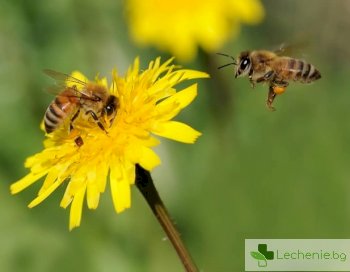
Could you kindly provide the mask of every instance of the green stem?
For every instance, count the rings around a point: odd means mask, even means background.
[[[179,233],[176,229],[155,187],[151,176],[149,172],[138,165],[136,165],[136,185],[146,200],[163,229],[171,242],[182,262],[186,271],[189,272],[199,272],[189,253],[180,237]]]

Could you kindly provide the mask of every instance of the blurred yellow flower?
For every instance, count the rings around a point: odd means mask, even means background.
[[[68,183],[60,205],[65,208],[71,204],[69,226],[70,230],[80,225],[82,213],[83,201],[86,195],[88,209],[96,209],[98,205],[100,194],[105,191],[108,175],[110,183],[113,202],[116,212],[121,212],[131,206],[130,186],[135,180],[135,165],[139,163],[145,170],[151,170],[160,163],[160,159],[151,148],[160,143],[152,134],[164,137],[185,143],[194,143],[200,133],[183,123],[171,120],[185,107],[191,103],[197,94],[197,85],[194,84],[178,92],[174,88],[176,84],[191,79],[209,77],[206,73],[193,70],[180,69],[171,64],[171,59],[162,64],[158,58],[149,64],[149,68],[141,72],[139,68],[139,59],[135,60],[133,67],[129,68],[125,77],[119,77],[115,71],[113,75],[113,81],[109,89],[110,93],[117,97],[119,103],[116,116],[113,122],[106,132],[99,128],[94,121],[85,119],[79,116],[74,122],[74,130],[68,134],[67,124],[47,135],[44,144],[44,150],[28,158],[25,163],[25,167],[30,169],[30,173],[18,181],[11,185],[11,193],[16,194],[45,176],[45,180],[36,198],[29,205],[30,209],[39,204],[64,182]],[[83,144],[78,146],[71,134],[78,129]],[[80,72],[76,72],[71,75],[85,82],[89,81]],[[95,82],[108,88],[106,78],[100,79],[96,78]]]
[[[264,16],[264,10],[262,5],[259,0],[178,0],[174,1],[168,0],[127,0],[127,11],[131,35],[136,42],[142,45],[153,45],[161,50],[168,51],[173,55],[183,61],[190,60],[195,57],[197,50],[197,46],[201,46],[206,52],[214,52],[221,48],[231,35],[237,35],[241,23],[255,24],[261,21]]]

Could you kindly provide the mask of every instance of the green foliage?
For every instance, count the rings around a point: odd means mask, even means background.
[[[350,133],[349,112],[350,91],[348,57],[350,53],[348,35],[339,34],[339,25],[350,30],[350,21],[343,3],[328,1],[288,1],[279,2],[275,1],[264,1],[267,15],[265,22],[258,27],[242,27],[240,37],[221,51],[235,55],[242,50],[260,48],[274,48],[280,44],[305,36],[309,45],[303,58],[310,60],[321,71],[323,78],[310,86],[291,82],[286,92],[275,100],[276,113],[265,109],[267,86],[258,86],[252,90],[247,79],[234,79],[232,70],[227,68],[212,76],[212,81],[199,81],[199,96],[193,105],[178,117],[204,133],[195,145],[188,146],[166,141],[158,150],[163,162],[153,175],[161,195],[199,267],[204,271],[244,271],[244,238],[343,238],[349,236],[350,217],[349,192]],[[64,188],[57,191],[42,204],[30,210],[25,206],[35,197],[39,186],[35,186],[16,196],[10,196],[9,185],[26,174],[23,164],[25,158],[41,149],[43,134],[38,127],[47,106],[54,97],[41,90],[51,82],[40,71],[46,67],[67,73],[77,68],[91,78],[97,73],[106,74],[116,66],[122,74],[136,55],[140,55],[142,67],[160,53],[148,48],[137,48],[130,40],[121,1],[66,1],[5,1],[0,2],[0,112],[0,139],[1,143],[0,164],[0,209],[1,271],[87,271],[182,271],[182,266],[158,224],[136,189],[132,192],[133,200],[131,209],[119,215],[113,211],[109,189],[102,197],[101,204],[96,211],[84,210],[82,226],[72,232],[68,232],[68,212],[58,207]],[[196,62],[186,65],[201,70],[216,73],[215,64],[219,66],[222,59],[214,55],[205,60],[203,53]]]

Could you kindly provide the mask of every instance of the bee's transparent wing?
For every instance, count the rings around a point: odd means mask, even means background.
[[[308,47],[308,43],[305,41],[297,41],[299,42],[289,43],[284,43],[280,44],[278,48],[273,51],[276,55],[281,56],[299,56],[303,54],[302,52]]]
[[[67,74],[59,72],[49,69],[44,69],[43,72],[50,77],[54,79],[55,79],[58,84],[62,84],[66,85],[67,82],[69,82],[84,86],[88,83],[83,81],[82,81]]]
[[[87,82],[82,81],[67,74],[59,72],[49,69],[44,69],[43,72],[47,75],[52,78],[56,81],[56,84],[50,86],[45,89],[46,91],[55,95],[59,95],[64,90],[70,89],[69,90],[69,95],[66,96],[79,97],[83,97],[86,99],[90,99],[94,100],[97,98],[90,93],[86,91],[86,88]],[[73,86],[67,86],[67,83],[73,83]],[[77,87],[80,86],[80,88]]]
[[[82,97],[82,95],[87,96],[83,93],[85,92],[80,91],[73,87],[71,87],[60,85],[50,85],[46,87],[44,87],[44,91],[48,93],[52,94],[56,96],[59,95],[65,90],[69,89],[70,96],[77,97]]]

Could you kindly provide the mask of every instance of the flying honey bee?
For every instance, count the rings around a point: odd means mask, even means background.
[[[236,66],[235,69],[235,78],[239,77],[248,76],[253,89],[256,83],[264,82],[269,84],[269,90],[268,97],[266,102],[267,106],[270,110],[275,110],[272,105],[276,95],[281,94],[285,91],[291,80],[303,83],[310,83],[321,78],[320,72],[311,64],[303,60],[280,55],[284,51],[282,47],[279,51],[273,51],[263,50],[247,51],[241,52],[236,60],[230,55],[219,53],[218,54],[231,58],[233,62],[218,67],[218,69],[232,65]]]
[[[47,108],[44,118],[45,131],[49,134],[57,129],[69,118],[69,131],[74,130],[74,122],[79,115],[87,119],[91,118],[97,124],[99,128],[107,133],[105,120],[107,119],[110,126],[112,124],[117,112],[118,106],[118,98],[110,94],[108,90],[103,86],[96,83],[87,83],[66,74],[47,69],[43,72],[57,81],[63,86],[59,89],[56,97]],[[76,146],[83,146],[83,141],[79,135],[75,140]],[[70,86],[66,86],[67,81],[68,82],[73,84]]]

